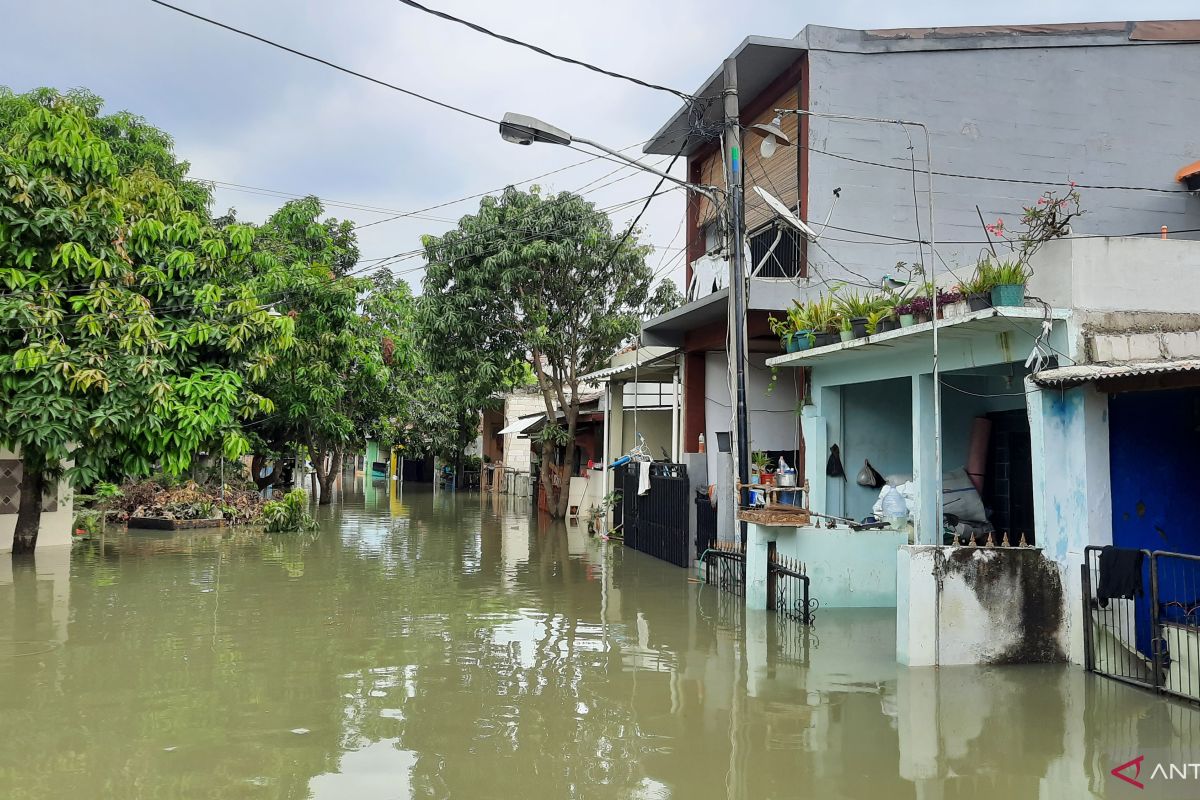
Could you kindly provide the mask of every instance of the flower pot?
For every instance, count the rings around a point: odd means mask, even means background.
[[[868,321],[866,317],[858,317],[850,319],[852,330],[853,338],[862,338],[867,336],[867,327]]]
[[[766,486],[774,486],[775,475],[772,473],[760,473],[760,481],[761,485]]]
[[[843,342],[847,342],[851,341],[855,338],[855,334],[852,328],[851,330],[841,330],[839,333],[840,340]]]
[[[991,303],[994,307],[999,306],[1023,306],[1025,297],[1025,284],[1003,284],[992,287],[991,294]]]
[[[900,326],[899,320],[894,317],[888,317],[878,322],[876,330],[876,333],[883,333],[895,330]]]
[[[803,351],[811,348],[813,344],[813,333],[809,330],[802,330],[794,333],[792,339],[795,349],[793,352]]]
[[[911,314],[903,314],[899,316],[899,324],[901,328],[905,328],[910,327],[916,324],[915,315]]]
[[[931,316],[929,312],[918,312],[913,315],[916,324],[921,324],[930,322]]]
[[[797,351],[798,347],[798,338],[795,333],[787,333],[782,340],[784,352],[793,353]]]
[[[837,334],[826,332],[820,332],[815,334],[814,339],[814,347],[822,347],[830,345],[837,341]]]
[[[969,311],[978,311],[986,309],[991,306],[990,297],[989,293],[974,293],[967,296],[967,303]]]

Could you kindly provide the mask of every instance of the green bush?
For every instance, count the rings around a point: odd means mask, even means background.
[[[317,524],[307,510],[308,499],[305,490],[297,488],[287,493],[281,500],[269,501],[264,506],[262,516],[267,532],[275,533],[304,531],[316,528]]]

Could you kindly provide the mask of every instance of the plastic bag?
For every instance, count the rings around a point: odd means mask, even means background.
[[[837,444],[830,446],[830,454],[827,462],[826,475],[832,477],[844,477],[845,475],[841,461],[839,448]]]
[[[882,475],[870,464],[869,460],[864,460],[864,464],[857,476],[857,481],[858,485],[870,488],[877,489],[881,488],[887,483]]]

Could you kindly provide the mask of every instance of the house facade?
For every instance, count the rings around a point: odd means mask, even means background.
[[[37,549],[69,545],[72,541],[72,528],[74,520],[74,495],[69,482],[63,479],[47,489],[43,498],[41,521],[38,537]],[[20,453],[0,447],[0,554],[10,552],[20,503],[20,488],[22,472]]]
[[[794,39],[748,38],[734,51],[741,98],[748,243],[748,360],[751,449],[795,455],[810,483],[812,511],[857,520],[876,513],[879,491],[854,479],[866,461],[895,483],[911,483],[911,529],[856,531],[837,521],[794,530],[751,525],[747,545],[747,603],[768,605],[768,551],[804,560],[822,606],[896,606],[898,660],[911,664],[992,663],[1016,660],[1085,660],[1081,568],[1088,545],[1162,546],[1200,555],[1200,548],[1177,510],[1185,497],[1175,478],[1194,433],[1197,312],[1195,277],[1200,260],[1200,201],[1184,180],[1197,155],[1194,122],[1200,109],[1200,20],[860,31],[809,26]],[[767,326],[771,313],[847,286],[873,292],[895,280],[932,280],[945,287],[969,278],[990,240],[984,223],[1017,216],[1045,192],[1075,182],[1085,210],[1065,238],[1038,253],[1025,306],[980,310],[938,322],[938,369],[934,371],[933,322],[786,356]],[[734,538],[732,460],[712,446],[716,434],[730,430],[726,238],[708,201],[694,198],[687,209],[689,304],[643,325],[643,341],[680,348],[684,459],[701,457],[723,493],[722,538]],[[722,75],[719,69],[645,147],[648,153],[686,154],[690,181],[722,186],[719,133]],[[947,543],[939,501],[969,486],[987,506],[997,546],[1005,538],[1013,547],[974,552]],[[817,233],[815,239],[789,234],[754,189],[774,195]],[[794,147],[762,147],[750,127],[775,121]],[[843,473],[829,474],[831,446],[838,445]]]
[[[744,182],[749,250],[748,336],[752,449],[799,456],[804,446],[794,419],[786,422],[781,409],[795,407],[806,391],[802,383],[771,382],[764,355],[779,351],[767,321],[796,299],[819,294],[842,282],[869,287],[922,263],[925,271],[968,275],[987,239],[980,221],[1017,213],[1049,186],[1078,181],[1088,211],[1074,227],[1080,235],[1117,235],[1156,232],[1166,225],[1175,238],[1195,238],[1200,227],[1200,199],[1179,190],[1178,168],[1197,159],[1193,123],[1200,105],[1193,88],[1200,77],[1200,20],[889,30],[848,30],[809,25],[794,38],[748,37],[730,55],[737,63],[743,127],[778,121],[794,146],[764,150],[761,137],[748,130],[744,137]],[[644,325],[642,343],[681,349],[684,453],[699,453],[699,438],[730,430],[727,402],[727,247],[721,221],[707,200],[694,195],[686,209],[688,304]],[[676,112],[645,147],[646,153],[686,156],[690,181],[722,187],[720,139],[722,73],[717,70],[696,92],[697,101]],[[822,236],[813,243],[779,226],[755,187],[774,195]],[[929,133],[928,151],[921,128],[781,113],[786,110],[923,122]],[[926,168],[932,155],[935,220],[930,220]],[[717,474],[721,456],[709,445],[708,472]],[[937,257],[921,246],[934,231]]]

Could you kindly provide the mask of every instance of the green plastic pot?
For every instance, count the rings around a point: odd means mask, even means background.
[[[794,348],[791,352],[800,352],[811,348],[813,344],[813,333],[809,330],[796,331],[792,335],[792,343]]]
[[[1025,284],[1002,284],[993,287],[991,291],[991,301],[993,306],[1023,306],[1025,298]]]
[[[900,314],[899,319],[901,328],[906,328],[915,325],[915,318],[913,314]]]

